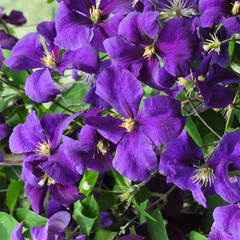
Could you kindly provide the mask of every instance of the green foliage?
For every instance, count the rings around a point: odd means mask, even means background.
[[[0,212],[0,233],[1,239],[7,240],[11,240],[11,234],[13,230],[18,224],[18,222],[11,216],[6,213],[2,212]]]
[[[151,240],[168,240],[168,238],[165,227],[164,221],[162,217],[162,215],[159,209],[157,207],[152,214],[152,217],[157,220],[155,221],[148,219],[148,229],[149,235]]]
[[[14,209],[16,203],[19,195],[21,191],[24,186],[24,182],[22,181],[15,181],[10,184],[8,188],[7,193],[6,203],[9,208],[10,212],[12,213]]]
[[[197,232],[193,231],[191,232],[190,232],[189,236],[189,240],[207,240],[207,238]]]

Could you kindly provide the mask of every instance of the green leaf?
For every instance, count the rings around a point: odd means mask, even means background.
[[[11,216],[6,213],[2,212],[0,212],[0,231],[1,239],[6,240],[11,240],[11,234],[13,230],[18,224],[18,222]]]
[[[124,188],[128,187],[127,188],[131,186],[131,180],[122,176],[121,174],[114,170],[112,170],[112,172],[114,179],[116,183],[116,184],[121,188],[119,189]]]
[[[225,202],[219,195],[215,194],[216,195],[206,195],[207,202],[208,208],[206,208],[203,215],[203,219],[201,229],[205,232],[209,232],[214,221],[213,216],[213,212],[216,207],[221,206],[229,205],[229,203]]]
[[[197,232],[193,231],[191,231],[189,235],[189,240],[207,240],[207,238]]]
[[[148,187],[144,186],[140,188],[140,189],[135,196],[134,196],[137,203],[139,204],[145,201],[151,197],[151,192],[146,188]]]
[[[185,128],[188,132],[189,134],[197,144],[198,146],[202,146],[203,144],[200,134],[199,134],[198,130],[195,125],[191,118],[191,117],[188,116],[187,119],[187,123],[185,127]]]
[[[31,211],[27,209],[21,208],[20,207],[17,211],[16,216],[17,214],[17,220],[18,218],[19,222],[23,221],[25,222],[24,225],[26,228],[42,226],[45,226],[48,220],[48,219],[43,217],[39,215],[36,215],[35,212]]]
[[[11,50],[3,49],[1,49],[3,54],[4,58],[10,58],[11,56]]]
[[[113,193],[106,193],[106,192],[101,194],[98,200],[99,211],[104,211],[109,210],[115,203],[115,199],[117,198],[118,200],[118,197]]]
[[[53,0],[47,0],[47,3],[51,3],[55,1]]]
[[[99,216],[99,212],[98,205],[93,195],[90,195],[85,199],[81,201],[78,201],[74,203],[74,218],[80,226],[81,234],[89,236],[91,230],[95,232],[97,232],[99,228],[100,224]]]
[[[104,229],[100,229],[95,235],[93,239],[94,240],[113,240],[117,233],[118,232],[112,232],[108,230]]]
[[[153,220],[148,219],[148,229],[149,235],[151,240],[168,240],[168,236],[167,235],[165,226],[164,221],[162,217],[162,215],[159,209],[158,208],[152,213],[152,217],[156,219],[156,221],[151,221]]]
[[[9,102],[16,98],[16,96],[8,96],[10,97],[6,97],[0,101],[0,112],[2,112],[7,106]]]
[[[97,172],[85,170],[84,174],[79,186],[80,192],[84,194],[86,197],[91,193],[92,189],[86,190],[83,187],[84,182],[86,182],[90,185],[91,185],[92,188],[94,187],[98,177],[99,173]]]
[[[131,229],[130,234],[136,234],[136,233],[135,229],[134,224]]]
[[[132,202],[139,212],[145,216],[151,219],[151,220],[156,222],[156,220],[149,214],[143,209],[138,205],[134,197],[132,198]]]
[[[19,195],[24,185],[24,182],[22,181],[15,181],[13,182],[9,185],[9,186],[7,190],[7,194],[6,203],[9,208],[11,213],[13,212],[15,205],[17,201]]]

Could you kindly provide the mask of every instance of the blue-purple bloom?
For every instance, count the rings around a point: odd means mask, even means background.
[[[13,10],[13,12],[12,10],[9,16],[1,12],[6,8],[0,7],[0,18],[6,23],[7,23],[17,26],[21,26],[26,23],[26,19],[23,14],[22,12]]]
[[[66,69],[76,69],[84,71],[88,73],[95,73],[98,68],[99,62],[98,52],[88,44],[75,51],[68,51],[63,54],[60,60],[59,54],[60,48],[54,44],[54,38],[56,37],[55,22],[51,22],[43,22],[37,26],[37,33],[30,33],[20,39],[13,49],[12,52],[12,57],[6,59],[5,64],[12,69],[18,71],[38,68],[42,68],[35,71],[27,78],[25,88],[26,95],[33,100],[40,103],[52,101],[60,92],[54,85],[50,74],[56,71],[63,75]],[[40,36],[44,37],[47,51],[46,53],[40,40]]]
[[[155,153],[153,147],[170,141],[177,137],[182,130],[186,122],[185,118],[181,114],[181,108],[179,102],[169,97],[163,96],[159,96],[143,99],[143,107],[139,113],[139,105],[144,94],[143,94],[141,85],[132,73],[117,66],[113,66],[104,70],[98,78],[96,93],[112,106],[117,112],[123,116],[123,119],[115,118],[108,115],[104,117],[93,116],[84,118],[85,123],[98,129],[102,136],[117,145],[116,153],[113,162],[113,167],[124,176],[129,178],[134,181],[146,180],[151,172],[157,169],[157,158]]]

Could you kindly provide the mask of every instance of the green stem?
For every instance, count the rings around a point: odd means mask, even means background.
[[[222,138],[217,132],[210,127],[200,115],[197,111],[194,105],[189,97],[188,98],[187,91],[184,89],[185,94],[191,106],[196,114],[205,126],[211,131],[220,139]]]
[[[54,98],[53,103],[67,111],[73,114],[75,113],[75,112],[67,108],[61,104],[55,99]]]
[[[4,21],[0,18],[0,24],[4,27],[8,34],[10,34],[9,30],[7,26]]]
[[[222,46],[224,44],[231,42],[235,42],[239,41],[240,43],[240,39],[229,39],[225,40],[221,42],[220,41],[220,46]]]

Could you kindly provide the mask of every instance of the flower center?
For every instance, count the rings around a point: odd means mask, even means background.
[[[97,145],[97,150],[98,154],[100,153],[104,156],[106,155],[109,148],[109,144],[103,139],[101,141],[100,139]]]
[[[135,128],[135,121],[133,119],[129,118],[130,119],[125,119],[123,124],[122,124],[119,126],[127,129],[127,132],[129,132],[133,129]]]
[[[44,52],[44,56],[40,58],[43,63],[46,67],[55,68],[56,68],[57,63],[56,58],[54,52],[50,53],[48,53]]]
[[[145,58],[149,58],[147,59],[150,60],[152,56],[155,52],[155,50],[154,46],[150,45],[150,46],[145,47],[145,50],[142,56]]]
[[[51,152],[51,149],[49,139],[47,143],[44,139],[44,142],[42,143],[38,142],[37,148],[39,149],[35,149],[35,153],[38,155],[45,155],[49,156]]]
[[[94,6],[92,6],[92,10],[91,8],[89,12],[90,12],[91,21],[92,19],[93,23],[99,23],[101,19],[102,14],[102,10],[94,8],[96,7]]]
[[[205,164],[205,165],[198,167],[197,168],[197,169],[193,171],[197,173],[189,179],[191,179],[194,181],[192,182],[197,184],[202,181],[202,185],[201,186],[205,185],[205,188],[209,182],[209,184],[210,188],[213,182],[214,184],[215,176],[213,172],[213,168],[212,170],[208,165]]]
[[[43,186],[47,180],[47,186],[53,185],[58,182],[56,181],[50,177],[46,174],[44,174],[43,178],[37,183],[42,186]]]
[[[172,19],[170,18],[183,17],[191,17],[193,14],[194,10],[191,7],[193,6],[186,7],[186,5],[188,2],[188,0],[168,0],[169,4],[160,3],[165,6],[165,8],[161,8],[160,11],[160,16],[163,21],[166,22],[166,21]]]
[[[230,3],[233,5],[232,12],[231,10],[232,15],[239,15],[240,11],[240,2],[238,1],[237,1],[233,4],[234,3]]]
[[[203,45],[203,48],[206,52],[211,53],[212,51],[216,51],[219,55],[221,50],[220,48],[221,46],[221,42],[219,41],[217,35],[216,37],[216,33],[212,34],[214,35],[210,34],[210,35],[212,39],[213,40],[207,39],[206,40]]]

